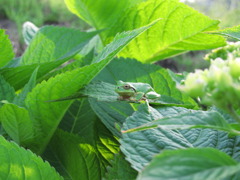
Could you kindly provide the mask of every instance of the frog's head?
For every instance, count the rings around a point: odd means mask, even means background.
[[[118,81],[116,86],[115,91],[117,93],[121,96],[130,97],[135,95],[136,94],[136,90],[135,89],[131,84],[131,83],[120,81]]]

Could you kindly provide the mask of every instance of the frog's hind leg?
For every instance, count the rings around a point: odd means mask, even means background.
[[[149,99],[158,99],[162,96],[161,95],[155,92],[149,92],[145,94],[146,98]]]

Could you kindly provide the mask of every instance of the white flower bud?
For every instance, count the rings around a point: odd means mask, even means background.
[[[200,70],[196,70],[196,72],[194,73],[189,73],[185,81],[185,85],[184,86],[180,86],[180,89],[187,93],[189,96],[194,97],[200,97],[204,95],[204,89],[207,83],[206,80],[206,74],[207,70],[204,71]]]
[[[239,79],[240,75],[240,58],[236,58],[235,60],[229,60],[229,63],[230,73],[234,78]]]

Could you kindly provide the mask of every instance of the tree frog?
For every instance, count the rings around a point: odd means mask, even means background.
[[[139,101],[142,100],[155,100],[159,98],[160,98],[160,94],[156,93],[152,87],[149,84],[145,83],[136,83],[128,82],[118,81],[115,90],[115,92],[119,94],[119,100]]]

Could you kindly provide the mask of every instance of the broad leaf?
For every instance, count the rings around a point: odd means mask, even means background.
[[[122,0],[121,2],[113,0],[101,0],[92,4],[92,1],[80,0],[66,0],[67,5],[72,12],[88,22],[97,29],[109,28],[106,31],[101,33],[101,37],[104,43],[108,42],[119,32],[135,29],[144,26],[157,19],[161,19],[157,24],[128,45],[119,55],[125,57],[134,58],[143,62],[152,62],[185,52],[191,50],[201,50],[219,47],[225,45],[225,40],[222,36],[207,34],[204,32],[218,29],[219,21],[212,20],[177,0],[153,0],[143,1]]]
[[[15,143],[6,141],[1,135],[0,137],[0,158],[1,164],[0,175],[0,179],[25,179],[44,180],[48,179],[49,180],[62,180],[63,178],[50,166],[48,162],[44,162],[41,158],[32,153],[31,151],[23,149],[16,144]]]
[[[97,173],[101,174],[105,171],[105,167],[111,162],[109,161],[113,159],[113,155],[119,151],[119,146],[118,142],[101,122],[94,113],[91,108],[87,99],[84,99],[80,101],[75,101],[68,110],[63,119],[59,127],[73,134],[77,134],[81,139],[82,142],[89,144],[94,148],[97,156],[99,166],[103,167],[102,172],[100,171]],[[58,158],[57,162],[61,165],[61,161],[63,158]],[[83,172],[87,172],[91,169],[82,169]],[[49,145],[57,144],[54,142]],[[74,175],[77,176],[77,174]]]
[[[101,61],[105,59],[107,59],[114,58],[116,54],[117,54],[128,44],[132,41],[138,36],[143,33],[150,28],[155,25],[160,20],[158,19],[148,23],[147,25],[133,30],[132,31],[128,31],[116,34],[116,35],[111,43],[109,43],[97,57],[95,57],[92,63],[100,62]]]
[[[0,30],[0,43],[1,41],[0,50],[0,67],[1,67],[5,66],[8,62],[12,60],[14,56],[13,47],[8,37],[9,36],[5,34],[5,30],[1,29]]]
[[[21,61],[21,57],[17,57],[13,59],[5,66],[3,66],[5,67],[1,69],[4,69],[14,67],[16,67],[20,65]]]
[[[93,138],[94,134],[94,132],[96,132],[95,128],[95,124],[98,120],[97,121],[97,117],[92,110],[87,99],[81,99],[83,100],[78,100],[73,102],[64,116],[59,126],[59,128],[60,128],[70,133],[76,134],[80,136],[86,137]]]
[[[76,134],[83,138],[84,138],[90,143],[94,144],[100,153],[101,151],[105,149],[109,149],[108,151],[114,152],[114,153],[118,151],[119,147],[118,143],[116,140],[109,131],[102,123],[93,111],[90,106],[88,99],[83,99],[80,101],[75,101],[70,107],[63,118],[63,119],[59,127],[64,130],[74,134]],[[103,158],[104,157],[108,160],[113,158],[112,154],[110,153],[104,154],[106,153],[102,153]],[[106,143],[108,139],[111,143]],[[107,154],[111,155],[108,158]]]
[[[136,60],[126,59],[115,59],[99,74],[95,80],[100,81],[99,80],[110,83],[116,85],[116,81],[120,80],[128,82],[141,82],[150,84],[154,89],[157,93],[161,94],[162,98],[160,104],[171,105],[174,103],[181,102],[183,106],[192,107],[196,106],[195,102],[190,98],[180,92],[176,87],[176,85],[167,71],[155,65],[150,65],[142,64]],[[116,124],[121,125],[127,117],[132,114],[134,109],[131,105],[124,102],[107,103],[103,102],[97,102],[91,99],[91,105],[96,114],[99,116],[102,121],[109,129],[116,136],[120,137],[120,132],[115,128]],[[108,87],[112,89],[111,91],[105,88],[101,89],[101,83],[99,88],[91,88],[94,92],[99,91],[99,93],[102,93],[102,97],[94,97],[99,100],[103,100],[103,98],[110,100],[116,100],[116,94],[114,91],[114,86],[112,85]]]
[[[103,123],[115,136],[120,137],[121,137],[121,131],[115,126],[119,126],[121,127],[126,118],[131,115],[134,111],[133,106],[132,108],[130,104],[123,102],[99,102],[93,99],[90,100],[91,107],[101,120]]]
[[[127,10],[115,24],[107,36],[110,37],[117,32],[136,28],[144,25],[156,19],[162,18],[157,24],[128,45],[119,55],[125,57],[134,58],[140,60],[141,62],[148,63],[163,59],[191,50],[201,50],[219,47],[225,45],[225,39],[219,36],[203,33],[207,31],[218,29],[219,21],[212,20],[206,16],[197,12],[186,5],[176,0],[172,0],[168,1],[164,0],[149,0]]]
[[[188,149],[171,151],[166,151],[154,157],[150,164],[140,173],[137,179],[162,180],[187,180],[198,179],[211,180],[224,179],[229,177],[235,174],[240,171],[240,164],[235,161],[231,157],[220,151],[212,148],[192,148]]]
[[[0,101],[3,100],[5,100],[9,102],[12,102],[15,96],[15,91],[13,87],[0,75]],[[1,106],[1,102],[0,104]]]
[[[6,68],[0,70],[1,75],[17,90],[21,89],[29,80],[29,79],[36,68],[39,67],[38,72],[38,76],[39,78],[44,76],[45,74],[54,69],[66,61],[68,59],[66,59],[58,61],[39,64],[25,65],[21,66]],[[22,78],[19,78],[20,77]]]
[[[61,27],[47,26],[42,28],[41,28],[34,37],[30,44],[26,50],[22,57],[22,65],[27,65],[44,63],[49,62],[62,60],[67,58],[68,59],[74,55],[81,49],[83,48],[90,39],[98,33],[99,32],[81,32],[78,30],[67,28]]]
[[[236,40],[240,41],[240,25],[239,25],[237,26],[236,26],[229,28],[224,29],[210,32],[209,33],[213,34],[217,34],[225,36],[236,39]]]
[[[117,179],[122,180],[120,179],[132,180],[136,179],[137,173],[134,169],[132,169],[129,163],[124,159],[125,157],[121,154],[116,154],[113,161],[111,162],[111,166],[110,166],[107,168],[107,172],[105,177],[104,180],[110,180]]]
[[[166,149],[181,149],[193,147],[213,147],[218,149],[226,153],[231,156],[238,161],[240,160],[239,158],[240,148],[239,149],[240,142],[239,136],[233,137],[229,137],[227,133],[211,129],[173,130],[166,129],[160,128],[150,129],[143,131],[134,132],[130,133],[123,133],[121,141],[121,149],[125,155],[126,155],[127,159],[136,170],[141,171],[151,160],[155,155],[162,151]],[[155,107],[155,109],[151,107],[146,108],[145,105],[140,105],[138,110],[133,115],[126,119],[122,130],[125,130],[133,128],[138,127],[147,123],[150,123],[156,119],[169,118],[176,116],[180,116],[184,114],[190,113],[194,113],[198,112],[180,107]],[[182,119],[177,119],[180,121]]]
[[[181,74],[179,73],[175,73],[169,69],[168,70],[168,71],[173,80],[175,81],[177,85],[180,85],[181,83],[186,77],[188,73],[186,72],[182,72]]]
[[[232,134],[239,135],[240,135],[240,132],[234,131],[228,123],[218,112],[210,111],[191,111],[193,112],[189,112],[159,119],[155,120],[151,122],[135,128],[124,131],[125,133],[149,129],[153,128],[170,129],[179,129],[198,128],[211,128],[213,129],[225,131]],[[150,122],[151,121],[151,117],[146,116],[147,119],[148,117]],[[146,104],[144,108],[149,108]]]
[[[3,68],[0,72],[4,77],[15,89],[19,89],[25,85],[29,79],[34,70],[39,66],[38,74],[38,78],[44,75],[70,59],[75,55],[88,43],[91,38],[95,36],[99,32],[80,32],[80,31],[68,28],[56,27],[51,26],[47,26],[40,29],[34,37],[27,49],[21,58],[19,66],[15,67]]]
[[[72,63],[71,60],[66,63],[62,66],[61,66],[53,71],[50,72],[45,75],[38,80],[40,81],[46,80],[50,79],[50,78],[62,73],[67,72],[65,71],[70,71],[80,67],[83,67],[84,66],[83,63],[82,59],[78,60],[74,60]]]
[[[73,180],[77,179],[96,180],[100,180],[106,170],[106,166],[110,164],[109,163],[107,158],[111,154],[112,157],[114,155],[111,153],[117,153],[116,151],[110,152],[114,149],[107,149],[116,143],[102,134],[97,138],[99,138],[96,142],[92,142],[92,139],[90,139],[75,135],[65,132],[58,130],[55,134],[53,138],[48,147],[47,157],[56,167],[65,179],[69,179]],[[108,147],[102,143],[109,143]],[[99,128],[97,127],[95,128],[101,131],[101,126]]]
[[[31,77],[29,81],[24,87],[22,91],[14,98],[13,103],[20,106],[24,107],[25,105],[24,101],[25,101],[27,94],[34,88],[36,84],[36,81],[38,69],[37,67],[34,72],[33,72]]]
[[[115,85],[109,83],[103,82],[99,81],[101,82],[96,81],[98,82],[94,82],[86,86],[81,92],[81,94],[87,96],[91,98],[96,98],[98,101],[111,102],[117,101],[118,97],[118,95],[115,91]]]
[[[16,105],[12,104],[4,104],[0,109],[0,120],[4,129],[11,138],[17,143],[21,145],[27,146],[29,144],[34,140],[34,130],[33,123],[27,110]]]
[[[99,1],[91,0],[65,0],[65,2],[70,11],[78,16],[94,27],[98,29],[102,29],[108,27],[110,23],[111,24],[118,19],[119,16],[121,16],[122,12],[126,9],[139,2],[145,1],[143,0],[130,0],[132,1],[126,0],[117,1],[109,0],[97,0]]]
[[[78,68],[74,70],[65,72],[54,77],[37,85],[33,90],[27,97],[26,102],[28,108],[33,115],[36,119],[41,125],[43,136],[39,140],[38,144],[34,148],[35,152],[37,150],[39,154],[44,150],[46,146],[53,134],[66,111],[72,102],[70,101],[50,103],[45,101],[57,99],[71,95],[75,93],[86,85],[99,73],[126,44],[134,38],[145,30],[151,26],[147,26],[133,31],[127,32],[122,33],[117,36],[115,41],[105,47],[96,60],[98,62],[82,68]]]
[[[58,101],[69,100],[76,99],[84,97],[94,98],[98,100],[99,101],[107,102],[124,101],[131,103],[141,103],[137,101],[131,101],[127,99],[126,100],[122,99],[124,100],[119,99],[119,95],[115,92],[116,85],[111,84],[109,83],[98,81],[96,82],[94,82],[86,86],[85,87],[84,89],[71,96],[55,100],[54,100],[51,102]],[[161,95],[161,97],[155,100],[153,99],[148,99],[148,102],[151,104],[157,105],[180,106],[192,106],[190,105],[185,105],[182,101],[178,100],[166,95]]]
[[[41,124],[41,128],[43,133],[43,137],[39,141],[38,146],[41,146],[41,148],[38,147],[34,150],[43,150],[48,142],[52,136],[59,123],[72,101],[58,102],[46,102],[46,101],[63,97],[68,96],[76,92],[89,82],[104,66],[108,61],[102,61],[102,62],[88,66],[63,73],[58,75],[53,78],[51,78],[47,81],[44,81],[36,86],[31,93],[29,93],[25,102],[28,108],[35,118]]]
[[[176,83],[172,79],[168,71],[160,67],[155,65],[151,65],[143,64],[135,60],[131,59],[125,59],[121,58],[119,59],[115,59],[99,74],[95,80],[107,82],[115,85],[117,80],[121,80],[127,82],[139,82],[146,83],[152,86],[155,91],[159,94],[163,96],[162,99],[165,103],[169,102],[174,99],[176,103],[179,102],[183,103],[187,106],[193,106],[191,107],[197,106],[193,99],[190,98],[184,94],[176,87]]]

